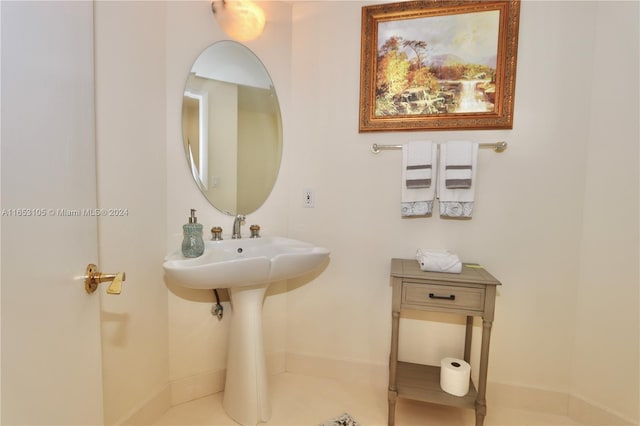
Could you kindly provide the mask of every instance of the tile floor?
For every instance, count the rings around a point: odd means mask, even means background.
[[[270,376],[270,386],[272,406],[272,418],[265,426],[314,426],[329,420],[347,411],[362,426],[385,426],[387,421],[387,390],[340,382],[330,379],[287,373]],[[476,423],[473,410],[439,406],[399,398],[396,411],[396,426],[432,425],[437,426],[472,426]],[[154,426],[178,426],[223,425],[238,426],[235,422],[226,415],[222,407],[222,393],[219,393],[173,407],[154,423]],[[488,414],[485,420],[485,426],[558,426],[581,425],[567,417],[529,411],[503,408],[491,405],[489,400]]]

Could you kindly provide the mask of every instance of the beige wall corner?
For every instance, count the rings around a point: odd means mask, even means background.
[[[170,408],[171,404],[171,391],[169,386],[167,385],[146,401],[141,404],[130,413],[127,417],[116,424],[124,426],[130,426],[149,425],[154,423],[164,412]]]

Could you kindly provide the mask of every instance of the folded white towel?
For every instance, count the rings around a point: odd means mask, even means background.
[[[471,218],[474,204],[478,146],[477,143],[461,141],[451,141],[440,145],[440,174],[438,186],[438,193],[441,217]]]
[[[460,273],[462,269],[462,263],[457,255],[448,250],[438,249],[417,249],[416,256],[418,262],[419,262],[421,270],[435,272]]]
[[[402,156],[403,154],[402,171],[402,200],[401,209],[403,217],[422,216],[427,216],[432,214],[433,206],[436,190],[435,180],[437,167],[437,145],[429,141],[413,141],[403,145]]]

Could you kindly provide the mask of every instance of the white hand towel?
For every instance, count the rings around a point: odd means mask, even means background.
[[[457,255],[448,250],[428,249],[418,249],[416,253],[416,258],[420,265],[421,270],[435,272],[460,273],[462,269],[462,263]]]
[[[427,141],[413,142],[406,144],[407,156],[405,170],[406,173],[405,178],[406,187],[410,189],[423,188],[430,188],[432,181],[432,168],[433,160],[432,155],[433,143]]]
[[[433,206],[436,190],[435,180],[437,167],[437,145],[429,141],[413,141],[403,145],[402,153],[403,157],[402,168],[402,196],[401,211],[403,217],[424,216],[432,215]]]
[[[438,192],[441,217],[471,218],[473,212],[477,166],[478,143],[459,141],[451,141],[440,145],[440,156]]]

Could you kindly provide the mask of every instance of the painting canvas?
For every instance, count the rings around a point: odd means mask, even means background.
[[[361,73],[361,111],[360,130],[408,130],[462,128],[511,128],[515,74],[514,25],[507,25],[510,12],[513,23],[514,10],[508,7],[512,2],[466,2],[459,4],[447,1],[435,2],[410,2],[373,6],[363,8],[363,39]]]

